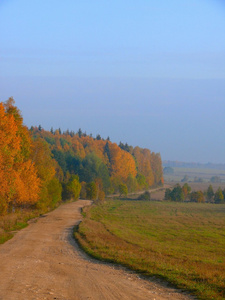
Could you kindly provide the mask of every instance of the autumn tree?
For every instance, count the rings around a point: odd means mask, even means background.
[[[127,184],[120,184],[119,187],[119,192],[121,197],[122,195],[126,197],[128,193],[128,189],[126,185]]]
[[[191,202],[196,202],[201,203],[205,202],[205,200],[204,195],[202,191],[195,191],[191,193],[190,193],[189,197]]]
[[[38,201],[39,195],[40,182],[37,176],[36,168],[30,157],[32,149],[32,143],[28,129],[23,124],[23,119],[20,112],[16,106],[13,98],[9,98],[4,104],[0,102],[0,181],[2,186],[0,194],[1,201],[4,201],[4,205],[1,206],[5,213],[8,208],[12,209],[16,206],[30,205]]]
[[[138,189],[138,185],[137,178],[133,176],[130,174],[129,175],[126,181],[126,184],[129,192],[134,192]]]
[[[0,181],[1,185],[0,194],[0,213],[3,214],[7,212],[8,206],[13,196],[14,184],[14,180],[15,174],[14,165],[16,158],[16,156],[20,149],[20,141],[21,141],[20,137],[16,135],[17,133],[17,128],[15,120],[12,115],[7,115],[4,107],[3,103],[0,103]]]
[[[224,200],[224,196],[221,188],[219,187],[214,196],[214,202],[217,204],[223,203],[225,202]]]
[[[127,181],[128,176],[131,175],[135,177],[137,173],[136,168],[135,162],[131,154],[125,151],[118,147],[118,145],[114,143],[109,143],[110,156],[111,162],[111,175],[112,177],[117,178],[123,182]]]
[[[65,184],[64,189],[64,198],[66,199],[70,199],[77,200],[79,197],[81,189],[81,185],[79,181],[79,177],[76,175],[72,175],[69,180],[68,183]]]
[[[35,140],[34,141],[34,145],[33,150],[31,155],[32,161],[36,164],[38,178],[40,179],[41,185],[41,189],[39,195],[39,200],[37,203],[37,207],[44,210],[47,208],[52,206],[52,200],[54,203],[54,201],[48,188],[52,188],[50,183],[56,175],[56,168],[60,168],[59,167],[57,163],[52,157],[52,155],[48,145],[43,139],[39,138]],[[60,197],[60,195],[57,196]]]
[[[191,187],[187,184],[189,183],[185,183],[182,188],[183,193],[184,195],[184,199],[186,199],[188,195],[191,191]]]
[[[86,193],[87,199],[94,200],[98,199],[97,198],[97,187],[95,182],[93,181],[94,182],[87,183],[86,186]]]
[[[50,206],[52,208],[56,207],[58,203],[60,203],[62,199],[62,186],[58,178],[55,177],[54,176],[48,184],[47,187],[48,194],[50,199],[51,199]]]
[[[151,155],[151,163],[154,176],[155,185],[162,185],[164,183],[163,174],[162,164],[161,157],[160,153],[156,153],[152,152]]]
[[[138,147],[135,147],[133,151],[133,154],[135,158],[137,166],[137,168],[139,176],[141,175],[145,177],[145,180],[148,186],[149,187],[154,185],[155,183],[155,181],[151,163],[151,153],[149,149],[142,149]]]
[[[138,173],[136,177],[138,186],[138,189],[141,190],[146,189],[148,186],[148,184],[147,184],[145,176],[142,174]]]

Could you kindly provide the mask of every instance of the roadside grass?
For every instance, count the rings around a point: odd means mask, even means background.
[[[83,249],[94,257],[103,260],[118,263],[148,276],[155,276],[164,279],[179,288],[189,290],[200,299],[213,299],[222,300],[225,296],[225,257],[224,253],[225,247],[224,217],[225,205],[220,205],[189,203],[155,202],[110,200],[103,204],[84,209],[84,219],[75,232],[75,237]]]
[[[30,210],[26,209],[28,210],[23,210],[12,213],[4,216],[0,216],[0,244],[2,244],[13,237],[15,232],[26,227],[28,225],[28,221],[33,218],[37,217],[40,215],[40,211],[36,210]]]
[[[22,229],[28,226],[30,220],[40,217],[40,216],[49,212],[55,209],[60,205],[63,205],[70,202],[76,201],[77,200],[73,200],[69,199],[71,200],[62,201],[58,203],[53,207],[46,207],[42,209],[33,208],[29,208],[19,209],[12,213],[2,216],[0,216],[0,244],[4,243],[8,240],[12,238],[17,231]]]
[[[27,227],[30,220],[40,217],[40,216],[49,212],[55,209],[60,205],[63,205],[67,203],[73,201],[71,200],[67,200],[69,201],[64,201],[59,203],[53,207],[49,207],[42,209],[33,208],[29,208],[19,209],[12,213],[2,216],[0,216],[0,244],[4,243],[8,240],[12,238],[17,231]]]

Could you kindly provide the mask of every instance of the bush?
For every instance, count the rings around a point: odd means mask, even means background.
[[[76,175],[72,175],[69,181],[69,182],[64,185],[63,198],[66,199],[72,199],[77,200],[79,197],[81,189],[81,185],[79,181],[79,177]]]
[[[126,184],[120,184],[119,187],[119,192],[121,197],[122,195],[126,197],[128,193],[128,189]]]
[[[142,200],[147,201],[151,200],[151,196],[149,191],[146,191],[138,197],[138,200]]]

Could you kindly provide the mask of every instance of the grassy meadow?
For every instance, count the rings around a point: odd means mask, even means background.
[[[85,217],[83,221],[75,232],[75,236],[82,248],[91,255],[99,259],[118,263],[149,276],[161,277],[176,286],[190,291],[200,299],[224,299],[225,281],[225,205],[202,204],[196,203],[181,203],[150,201],[146,202],[140,201],[109,200],[103,204],[86,208],[83,213]]]

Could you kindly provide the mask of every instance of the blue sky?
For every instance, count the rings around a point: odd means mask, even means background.
[[[68,128],[76,131],[80,128],[88,133],[99,134],[105,138],[109,136],[114,143],[121,141],[136,146],[146,147],[161,154],[163,159],[200,162],[210,162],[225,163],[224,115],[225,109],[225,2],[221,0],[193,0],[183,1],[179,0],[139,1],[102,1],[48,0],[44,1],[12,0],[0,0],[0,101],[4,101],[12,95],[23,114],[25,124],[29,126],[41,124],[47,130],[60,127],[64,130]]]

